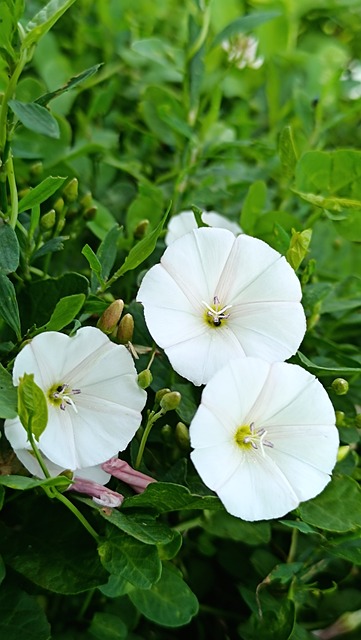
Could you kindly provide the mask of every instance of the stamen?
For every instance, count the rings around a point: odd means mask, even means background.
[[[253,421],[249,426],[244,425],[238,429],[236,436],[236,441],[240,446],[245,445],[250,445],[252,449],[256,450],[260,449],[262,456],[265,457],[264,447],[268,447],[272,448],[274,447],[273,443],[265,439],[267,432],[265,428],[256,429]]]
[[[211,318],[214,325],[217,326],[221,325],[222,320],[225,320],[229,318],[230,314],[225,312],[233,306],[231,305],[227,305],[221,308],[220,307],[219,297],[215,296],[213,297],[214,308],[210,306],[207,302],[203,301],[202,302],[205,306],[207,310],[206,317]]]
[[[54,398],[56,400],[60,400],[60,404],[58,405],[62,411],[65,411],[67,405],[72,407],[75,412],[78,412],[77,408],[73,400],[70,396],[77,395],[81,393],[81,389],[70,389],[68,384],[63,384],[57,386],[54,392],[50,393],[50,397]]]

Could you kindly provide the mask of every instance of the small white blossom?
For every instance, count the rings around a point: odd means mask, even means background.
[[[191,445],[194,449],[191,458],[201,478],[208,487],[215,491],[230,514],[251,521],[281,517],[304,501],[318,495],[328,483],[336,460],[339,441],[333,406],[326,392],[318,380],[299,366],[285,363],[268,363],[256,358],[242,358],[230,362],[212,378],[203,391],[201,403],[190,426]]]
[[[44,392],[48,406],[48,423],[39,440],[39,449],[49,460],[62,468],[71,470],[91,467],[101,463],[125,449],[141,423],[141,412],[146,400],[146,393],[137,385],[137,374],[132,358],[125,346],[113,344],[102,331],[93,327],[83,327],[72,337],[56,332],[45,332],[37,336],[20,351],[15,361],[12,380],[16,386],[25,373],[34,374],[34,381]],[[20,449],[24,429],[18,417],[5,421],[5,433],[14,450]]]
[[[222,48],[228,53],[228,61],[236,67],[236,68],[241,69],[248,67],[253,69],[257,69],[261,67],[264,61],[263,56],[257,57],[258,40],[252,36],[247,36],[243,34],[240,34],[230,40],[224,40],[222,43]]]
[[[168,246],[177,239],[198,226],[193,211],[187,210],[173,216],[170,220],[165,238],[165,244]],[[201,216],[203,222],[211,227],[215,227],[227,229],[235,235],[239,235],[242,231],[241,227],[235,222],[229,220],[222,215],[214,211],[204,211]]]
[[[261,240],[242,234],[236,237],[229,230],[212,228],[199,228],[188,233],[171,244],[164,253],[159,264],[152,267],[144,277],[136,299],[143,303],[146,323],[151,334],[157,344],[164,349],[175,371],[197,385],[205,383],[229,360],[238,356],[257,356],[271,362],[285,360],[296,352],[303,338],[306,327],[305,315],[301,303],[301,289],[299,281],[292,268],[280,254]]]

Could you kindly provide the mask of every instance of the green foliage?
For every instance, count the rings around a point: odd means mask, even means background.
[[[144,425],[121,456],[158,480],[140,494],[112,478],[110,487],[126,496],[120,509],[107,508],[68,490],[72,481],[67,474],[45,479],[31,478],[11,450],[2,430],[0,441],[0,635],[8,640],[173,639],[188,636],[213,640],[312,640],[315,629],[324,631],[355,614],[350,640],[358,639],[361,602],[358,573],[361,564],[360,435],[361,180],[360,91],[359,71],[361,32],[358,0],[325,0],[298,2],[222,0],[198,2],[128,0],[91,3],[87,0],[0,0],[0,422],[20,416],[24,427],[37,439],[47,424],[47,401],[29,371],[20,384],[18,396],[11,376],[14,360],[24,344],[43,331],[73,332],[82,325],[95,325],[105,308],[121,297],[135,324],[131,348],[138,372],[146,371],[148,399],[143,424],[157,416],[144,441]],[[321,494],[278,521],[251,523],[228,515],[217,496],[203,486],[189,459],[188,426],[198,406],[202,391],[175,374],[163,352],[154,345],[135,299],[143,273],[161,258],[168,218],[191,208],[218,211],[249,234],[265,241],[284,255],[300,277],[308,328],[299,352],[291,359],[322,381],[336,410],[342,446],[333,479]],[[182,397],[177,407],[164,414],[159,405],[159,390]],[[344,377],[346,393],[339,394],[333,380]]]

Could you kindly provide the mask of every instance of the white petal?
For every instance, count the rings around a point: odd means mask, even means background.
[[[20,352],[15,360],[13,372],[13,380],[16,387],[19,383],[19,378],[26,373],[33,373],[35,382],[44,390],[46,390],[59,379],[59,373],[63,369],[66,358],[66,348],[70,339],[68,336],[57,332],[45,332],[33,338]]]
[[[170,220],[165,238],[165,243],[167,246],[174,242],[177,239],[192,230],[197,228],[197,223],[193,211],[187,210],[174,215]],[[208,225],[212,227],[224,228],[230,231],[235,235],[242,233],[241,227],[236,223],[230,220],[224,216],[214,211],[204,211],[201,216],[203,221]]]

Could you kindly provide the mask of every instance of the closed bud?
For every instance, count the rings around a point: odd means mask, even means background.
[[[350,445],[343,445],[338,448],[337,457],[337,462],[340,462],[345,459],[348,454],[350,450]]]
[[[88,208],[93,206],[93,200],[91,192],[88,192],[84,194],[80,200],[80,204],[83,209],[88,209]]]
[[[182,422],[178,422],[176,426],[175,431],[176,439],[178,444],[182,450],[188,451],[190,447],[190,442],[189,431],[186,425]]]
[[[349,389],[349,385],[347,381],[345,379],[341,378],[336,378],[332,383],[331,387],[334,392],[338,395],[346,395]]]
[[[55,210],[58,215],[62,214],[64,207],[64,202],[63,198],[59,197],[55,202],[53,205],[54,210]]]
[[[345,413],[342,411],[337,411],[335,412],[336,420],[336,426],[338,427],[342,427],[346,426],[345,423]]]
[[[134,236],[136,239],[140,239],[144,237],[149,227],[150,223],[148,219],[145,219],[140,221],[137,225],[134,230]]]
[[[168,388],[163,388],[159,390],[158,390],[155,395],[155,402],[156,404],[160,404],[161,400],[165,394],[169,393],[172,391]]]
[[[76,201],[78,197],[78,182],[77,178],[73,178],[68,182],[64,188],[62,193],[64,200],[68,203]]]
[[[149,369],[145,369],[138,374],[138,385],[143,389],[145,389],[149,387],[152,382],[153,378],[151,371]]]
[[[357,428],[361,428],[361,413],[358,413],[355,417],[355,423]]]
[[[97,323],[97,327],[106,334],[111,334],[116,327],[121,317],[124,307],[124,303],[122,299],[118,299],[113,301],[107,309],[103,313],[100,317]]]
[[[160,402],[160,405],[163,410],[167,412],[168,411],[176,409],[179,405],[181,400],[181,395],[179,392],[175,391],[171,391],[171,392],[164,394]]]
[[[32,175],[37,177],[42,175],[43,171],[43,163],[40,161],[33,163],[30,168],[30,172]]]
[[[119,324],[117,335],[117,341],[121,344],[126,344],[132,340],[134,329],[134,320],[131,314],[127,313],[123,317]]]
[[[41,217],[40,221],[40,225],[43,230],[48,231],[46,230],[51,230],[54,226],[56,222],[56,214],[55,209],[52,209],[46,213]]]

